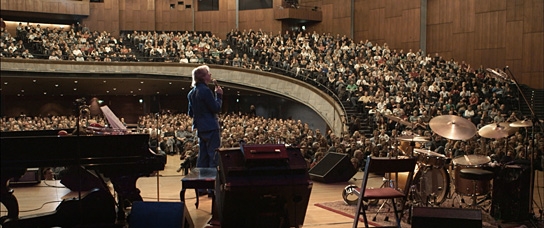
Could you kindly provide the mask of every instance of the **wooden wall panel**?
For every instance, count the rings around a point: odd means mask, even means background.
[[[57,0],[46,0],[48,1],[40,0],[2,0],[0,6],[2,10],[16,11],[29,12],[50,13],[57,14],[80,15],[88,15],[90,10],[89,5],[89,1],[79,1]]]
[[[544,77],[544,52],[544,1],[526,0],[483,0],[466,2],[439,0],[428,0],[427,49],[430,54],[436,52],[445,57],[445,53],[451,53],[456,60],[464,60],[474,66],[481,66],[492,68],[502,68],[508,65],[513,74],[518,77],[518,81],[523,84],[527,84],[536,88],[544,88],[541,77]],[[459,15],[448,20],[440,9],[447,9],[451,15]],[[450,41],[443,39],[444,35],[455,39]],[[453,45],[443,45],[444,41]],[[454,25],[449,27],[448,22]]]
[[[526,4],[524,13],[524,17],[527,19],[524,21],[524,31],[525,33],[536,32],[543,32],[544,30],[544,1],[540,0],[526,0],[525,2]],[[529,18],[532,20],[526,20],[529,19]]]
[[[449,5],[452,7],[447,11],[449,12],[453,11],[459,14],[450,13],[449,15],[455,15],[456,19],[446,20],[446,22],[453,22],[452,33],[460,33],[473,32],[475,29],[475,11],[474,4],[468,4],[464,1],[450,1]],[[472,0],[469,2],[473,2]]]
[[[544,37],[544,31],[539,33],[530,33],[524,34],[523,39],[523,69],[527,72],[544,72],[544,57],[544,47],[543,43]]]
[[[264,18],[273,18],[274,14],[273,9],[260,9],[258,10],[247,10],[239,12],[239,30],[247,30],[251,29],[256,30],[262,29],[265,32],[271,32],[276,33],[282,29],[282,22],[278,20],[270,20]],[[223,34],[226,34],[226,32],[230,31],[230,27],[227,31],[226,29]]]
[[[506,29],[505,37],[506,59],[510,60],[515,59],[521,59],[523,54],[523,42],[520,38],[519,34],[523,34],[523,21],[510,21],[506,22],[505,31]]]

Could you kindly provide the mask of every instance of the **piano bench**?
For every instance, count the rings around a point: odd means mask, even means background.
[[[197,168],[192,168],[186,176],[181,179],[182,188],[180,192],[180,198],[181,202],[185,202],[185,193],[186,189],[195,189],[196,197],[196,201],[195,205],[197,209],[199,205],[199,198],[198,189],[215,189],[215,181],[217,174],[217,168],[203,168],[195,167]],[[214,205],[214,200],[215,196],[212,196],[212,210]]]

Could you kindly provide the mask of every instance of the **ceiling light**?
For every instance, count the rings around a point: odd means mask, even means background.
[[[9,84],[7,83],[9,82],[4,82],[5,85]]]
[[[139,82],[142,84],[144,84],[144,81]]]
[[[36,83],[37,80],[36,81],[34,78],[33,83]]]
[[[55,83],[55,87],[58,87],[60,85],[56,84]]]
[[[75,80],[74,83],[77,84],[78,82],[79,81]]]

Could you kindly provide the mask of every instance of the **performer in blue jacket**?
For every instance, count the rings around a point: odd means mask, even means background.
[[[223,89],[212,79],[212,75],[210,72],[210,68],[206,65],[202,65],[192,70],[192,89],[188,94],[188,115],[193,118],[193,130],[196,130],[199,142],[199,150],[196,167],[217,167],[218,157],[215,150],[220,147],[220,128],[217,114],[221,111]],[[215,84],[215,95],[207,85],[212,82]]]

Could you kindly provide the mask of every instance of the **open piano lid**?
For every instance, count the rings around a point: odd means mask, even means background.
[[[117,129],[125,131],[127,130],[126,126],[124,126],[124,125],[119,119],[111,110],[107,105],[105,105],[99,108],[103,111],[102,112],[108,121],[108,122],[113,129]]]

